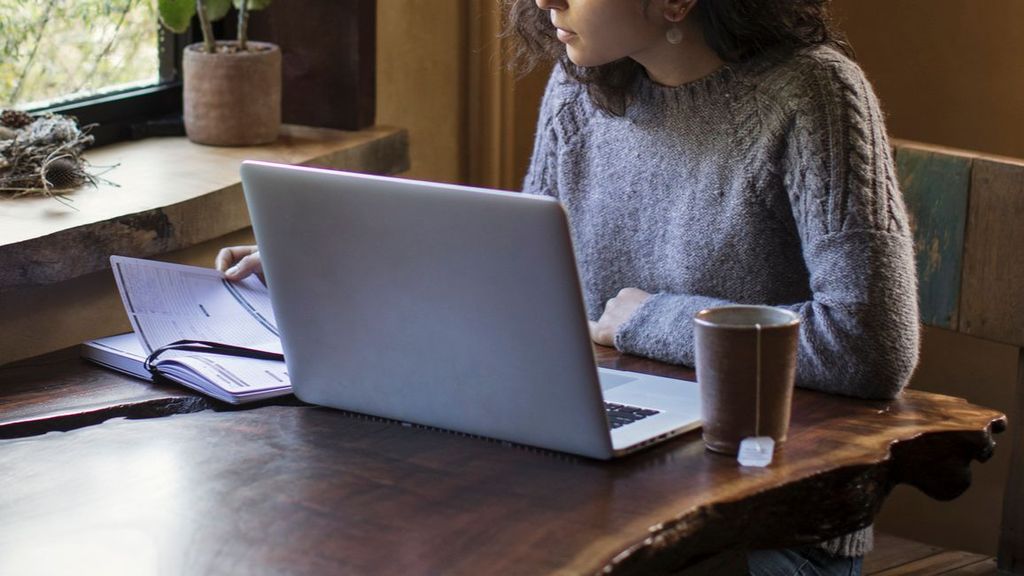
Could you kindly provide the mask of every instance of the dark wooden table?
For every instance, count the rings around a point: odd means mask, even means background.
[[[734,459],[705,451],[698,431],[616,462],[604,463],[304,405],[290,399],[238,411],[171,386],[152,385],[88,366],[66,351],[0,370],[0,574],[399,574],[654,574],[679,570],[723,551],[808,544],[868,525],[895,483],[909,483],[940,499],[954,498],[970,485],[970,461],[988,459],[1005,416],[956,398],[911,391],[892,403],[860,401],[805,391],[795,394],[790,440],[768,469],[739,468]],[[692,378],[692,371],[598,350],[604,366]]]

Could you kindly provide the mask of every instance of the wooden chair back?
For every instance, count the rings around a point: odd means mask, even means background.
[[[897,140],[895,144],[896,164],[915,237],[922,323],[1017,347],[1018,359],[1013,406],[1007,407],[1011,467],[1004,493],[998,557],[999,570],[1015,574],[1024,574],[1024,424],[1024,305],[1024,161],[973,154],[961,151]]]

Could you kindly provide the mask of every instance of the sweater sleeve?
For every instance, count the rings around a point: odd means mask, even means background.
[[[568,92],[571,88],[560,65],[555,65],[549,80],[542,101],[539,114],[531,159],[523,185],[523,193],[558,197],[558,185],[557,176],[558,154],[562,137],[561,125],[564,121],[563,116],[566,105],[571,96]]]
[[[827,392],[869,398],[892,398],[904,388],[917,362],[919,339],[917,291],[913,249],[906,213],[896,184],[890,149],[878,103],[859,67],[847,60],[840,58],[815,63],[811,85],[796,112],[783,157],[783,178],[809,274],[812,300],[784,305],[801,316],[796,385]],[[621,351],[692,366],[695,359],[692,317],[703,308],[732,303],[696,294],[654,294],[618,329],[614,343]]]

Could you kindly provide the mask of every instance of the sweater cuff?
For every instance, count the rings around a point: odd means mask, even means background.
[[[615,347],[621,352],[646,357],[665,362],[693,366],[695,361],[693,318],[698,312],[706,308],[731,304],[725,300],[699,296],[659,293],[651,296],[641,305],[627,321],[620,325],[614,337]]]
[[[868,527],[862,529],[819,544],[816,546],[834,556],[849,557],[862,557],[871,551],[874,547],[874,535],[873,526],[869,525]]]

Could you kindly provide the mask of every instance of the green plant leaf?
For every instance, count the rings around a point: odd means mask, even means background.
[[[209,20],[212,22],[221,19],[227,14],[230,9],[232,4],[231,0],[204,0],[205,11]]]
[[[182,33],[186,31],[192,19],[196,12],[196,5],[195,0],[158,0],[158,8],[160,20],[166,28],[175,33]]]
[[[249,0],[248,5],[248,10],[253,11],[262,10],[271,4],[272,0]],[[236,9],[241,9],[241,0],[234,0],[234,5]]]

